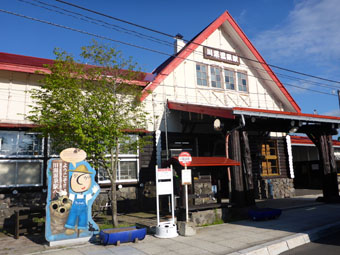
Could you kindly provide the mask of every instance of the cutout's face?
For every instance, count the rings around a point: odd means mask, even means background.
[[[83,173],[77,172],[73,172],[70,183],[71,187],[71,188],[74,192],[79,193],[87,191],[91,186],[91,182],[92,183],[90,174]]]

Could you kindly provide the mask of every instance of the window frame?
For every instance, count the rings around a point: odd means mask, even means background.
[[[236,75],[236,71],[235,70],[230,68],[225,68],[224,66],[223,70],[223,74],[224,88],[226,90],[233,91],[237,91]],[[232,73],[233,74],[234,84],[234,89],[226,88],[226,83],[225,79],[226,75],[225,76],[225,71],[228,71]]]
[[[1,158],[0,162],[0,166],[2,162],[7,163],[16,163],[16,167],[15,180],[17,183],[18,175],[18,163],[26,163],[39,162],[40,164],[40,183],[36,184],[19,184],[5,185],[1,185],[0,183],[0,188],[17,187],[39,187],[43,186],[44,180],[43,181],[44,175],[44,160],[42,159],[23,159],[25,160],[20,159],[16,160],[17,159],[8,159],[2,160]]]
[[[37,139],[41,139],[41,154],[37,155],[18,155],[19,143],[19,139],[20,141],[21,134],[29,134],[40,135],[40,133],[36,132],[25,131],[17,130],[0,130],[1,133],[1,131],[10,132],[15,132],[17,133],[16,137],[15,150],[15,155],[1,155],[0,153],[0,159],[7,159],[15,158],[19,159],[28,158],[44,158],[45,144],[45,138],[43,137]]]
[[[210,82],[209,84],[210,79],[209,72],[209,65],[207,64],[196,62],[195,63],[195,71],[196,81],[196,85],[200,87],[206,88],[210,87]],[[206,79],[207,85],[202,85],[198,84],[197,67],[197,65],[201,66],[205,66],[206,70]]]
[[[261,166],[261,176],[264,177],[280,176],[282,174],[280,173],[279,158],[278,141],[274,139],[268,139],[268,140],[261,142],[260,146],[261,160],[260,158]],[[269,143],[274,143],[274,145],[273,147],[269,147],[269,150],[274,149],[275,149],[275,155],[271,155],[270,153],[268,156],[266,151],[266,155],[264,155],[262,153],[262,147],[263,145],[267,145]],[[273,173],[272,168],[272,166],[270,166],[270,172],[269,169],[268,165],[269,160],[275,160],[276,162],[277,173]],[[265,173],[264,174],[263,167],[263,163],[266,163],[267,165],[267,172]],[[267,156],[273,157],[277,157],[275,158],[267,158]]]
[[[139,147],[137,147],[136,150],[136,154],[119,154],[118,157],[119,157],[118,161],[117,178],[116,182],[119,183],[132,183],[130,182],[136,183],[139,181],[140,163],[140,156]],[[118,178],[120,170],[120,164],[121,160],[123,162],[132,162],[136,161],[137,162],[136,177],[135,179],[129,179],[119,180]],[[105,184],[110,183],[110,180],[109,179],[103,180],[99,180],[99,171],[102,171],[98,169],[98,183],[101,184]],[[106,154],[105,156],[109,161],[111,157],[111,154]],[[139,135],[135,133],[137,140],[139,139]],[[105,169],[102,170],[105,171]]]
[[[224,89],[223,86],[223,78],[222,71],[221,73],[222,68],[216,65],[209,65],[210,74],[209,79],[210,77],[209,82],[210,86],[208,86],[214,89],[219,89],[223,90]],[[214,87],[212,84],[213,80],[212,79],[213,75],[212,73],[212,69],[216,69],[219,70],[220,84],[221,87]],[[215,75],[217,78],[216,74]],[[216,82],[218,81],[213,81]]]
[[[248,73],[246,71],[238,70],[236,71],[237,85],[237,91],[243,93],[249,93],[249,84]],[[246,85],[246,90],[240,90],[239,78],[239,74],[241,74],[245,75]],[[241,86],[243,86],[242,84]]]

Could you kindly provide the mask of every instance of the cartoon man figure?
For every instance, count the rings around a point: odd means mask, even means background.
[[[99,189],[99,185],[94,184],[91,190],[90,189],[92,185],[92,175],[96,173],[90,172],[85,165],[79,165],[78,167],[72,170],[68,170],[72,173],[70,181],[70,191],[69,198],[72,202],[72,204],[67,221],[65,225],[66,230],[64,234],[70,235],[75,233],[75,227],[77,223],[78,230],[88,230],[88,202]]]

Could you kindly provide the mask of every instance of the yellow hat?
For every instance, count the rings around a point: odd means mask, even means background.
[[[69,170],[67,171],[74,172],[79,172],[88,174],[92,174],[92,172],[88,171],[87,167],[85,165],[81,165],[79,166],[75,169]]]

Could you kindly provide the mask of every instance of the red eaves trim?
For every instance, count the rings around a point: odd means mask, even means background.
[[[339,122],[340,118],[340,117],[332,116],[321,115],[313,114],[307,114],[299,112],[297,113],[293,112],[289,112],[272,110],[259,109],[249,108],[235,107],[231,109],[234,110],[245,111],[252,112],[256,112],[274,114],[284,115],[295,116],[307,117],[325,119],[338,120]]]
[[[298,112],[301,112],[301,109],[277,77],[263,58],[250,41],[229,13],[227,19],[228,21],[243,41],[247,46],[252,53],[261,64],[264,69],[266,70],[269,75],[274,81],[281,91],[292,105],[294,109]]]
[[[297,144],[303,144],[314,145],[314,144],[308,137],[298,136],[291,136],[291,141],[292,145]],[[340,146],[340,141],[334,140],[332,140],[333,147],[334,146]]]
[[[197,105],[181,103],[172,102],[168,101],[168,108],[174,110],[197,113],[213,116],[221,117],[223,118],[234,119],[235,117],[232,113],[232,109],[221,108],[219,107],[206,106],[202,105]]]
[[[219,27],[220,27],[227,18],[228,14],[229,13],[225,12],[223,14],[212,23],[192,42],[188,45],[162,70],[148,86],[144,88],[141,100],[142,101],[151,93],[152,93],[157,86],[184,60],[208,37]]]
[[[39,126],[35,124],[30,124],[14,123],[0,123],[0,128],[34,128]]]
[[[224,157],[192,157],[192,161],[189,167],[204,166],[239,166],[240,164],[240,162]],[[174,157],[172,158],[178,161],[178,157]]]

